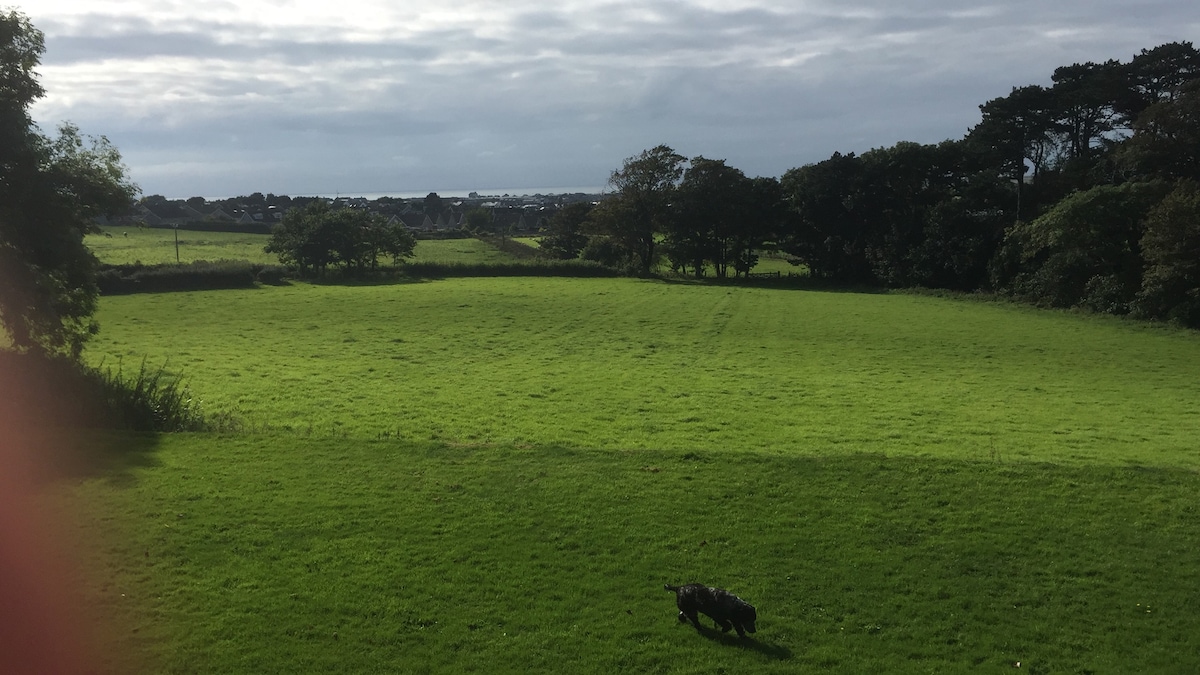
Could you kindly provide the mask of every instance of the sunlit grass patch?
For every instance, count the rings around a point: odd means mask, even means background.
[[[89,349],[89,359],[149,358],[185,372],[206,410],[234,414],[253,428],[470,444],[518,444],[802,454],[855,451],[927,456],[1200,466],[1200,421],[1193,404],[1200,390],[1200,342],[1195,335],[1113,320],[908,295],[853,294],[602,279],[470,279],[360,287],[298,285],[268,289],[105,298],[99,317],[104,329]]]

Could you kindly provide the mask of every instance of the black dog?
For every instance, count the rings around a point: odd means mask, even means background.
[[[713,619],[723,632],[729,632],[732,628],[736,629],[739,636],[743,638],[749,633],[755,633],[756,611],[754,607],[726,590],[706,586],[702,584],[688,584],[681,586],[664,585],[666,590],[675,592],[680,622],[690,621],[699,632],[701,628],[698,619],[697,612],[703,613]]]

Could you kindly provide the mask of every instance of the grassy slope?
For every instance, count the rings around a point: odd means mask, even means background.
[[[1200,342],[1195,335],[1106,320],[906,295],[862,295],[674,284],[628,280],[456,279],[435,283],[358,287],[300,285],[256,290],[106,298],[99,316],[103,330],[89,350],[89,358],[136,365],[144,356],[184,372],[210,409],[235,412],[253,426],[372,438],[388,434],[419,441],[724,451],[762,451],[802,454],[850,451],[929,456],[1200,466],[1200,417],[1193,404],[1200,393]]]
[[[74,520],[81,534],[114,527],[89,562],[104,580],[91,586],[85,606],[113,610],[132,627],[113,639],[111,671],[127,671],[130,654],[150,654],[160,672],[965,672],[1088,672],[1195,672],[1200,666],[1200,597],[1196,394],[1200,344],[1195,335],[1116,321],[915,296],[834,294],[618,280],[466,279],[392,286],[286,288],[105,298],[93,357],[170,358],[211,406],[234,408],[265,433],[167,436],[128,467],[61,485],[64,508],[84,506]],[[761,632],[746,645],[679,625],[663,584],[696,580],[727,586],[760,607]]]

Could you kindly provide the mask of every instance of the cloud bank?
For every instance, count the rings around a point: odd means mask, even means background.
[[[70,119],[88,133],[106,135],[117,145],[144,191],[172,196],[222,196],[257,191],[295,194],[413,192],[428,190],[600,186],[624,158],[663,142],[684,154],[726,159],[749,175],[775,175],[838,151],[860,151],[905,140],[933,142],[962,136],[978,119],[978,105],[1019,85],[1048,82],[1054,67],[1087,60],[1128,59],[1143,48],[1200,37],[1200,19],[1191,1],[1014,1],[969,5],[953,0],[858,1],[694,0],[510,2],[349,0],[345,2],[154,0],[43,0],[24,10],[48,38],[40,74],[48,95],[33,110],[43,128]]]

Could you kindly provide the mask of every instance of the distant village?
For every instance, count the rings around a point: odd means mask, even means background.
[[[566,205],[579,202],[598,202],[603,195],[586,193],[486,196],[473,192],[466,198],[443,198],[432,192],[424,198],[381,197],[373,200],[362,197],[293,197],[255,192],[249,195],[217,200],[194,197],[187,199],[169,199],[160,195],[147,196],[138,201],[127,214],[103,220],[100,224],[193,230],[269,233],[290,209],[304,206],[312,201],[323,200],[339,207],[365,210],[383,216],[392,224],[400,222],[417,235],[444,236],[465,231],[469,213],[486,213],[489,230],[516,233],[532,233],[542,230],[549,219]]]

